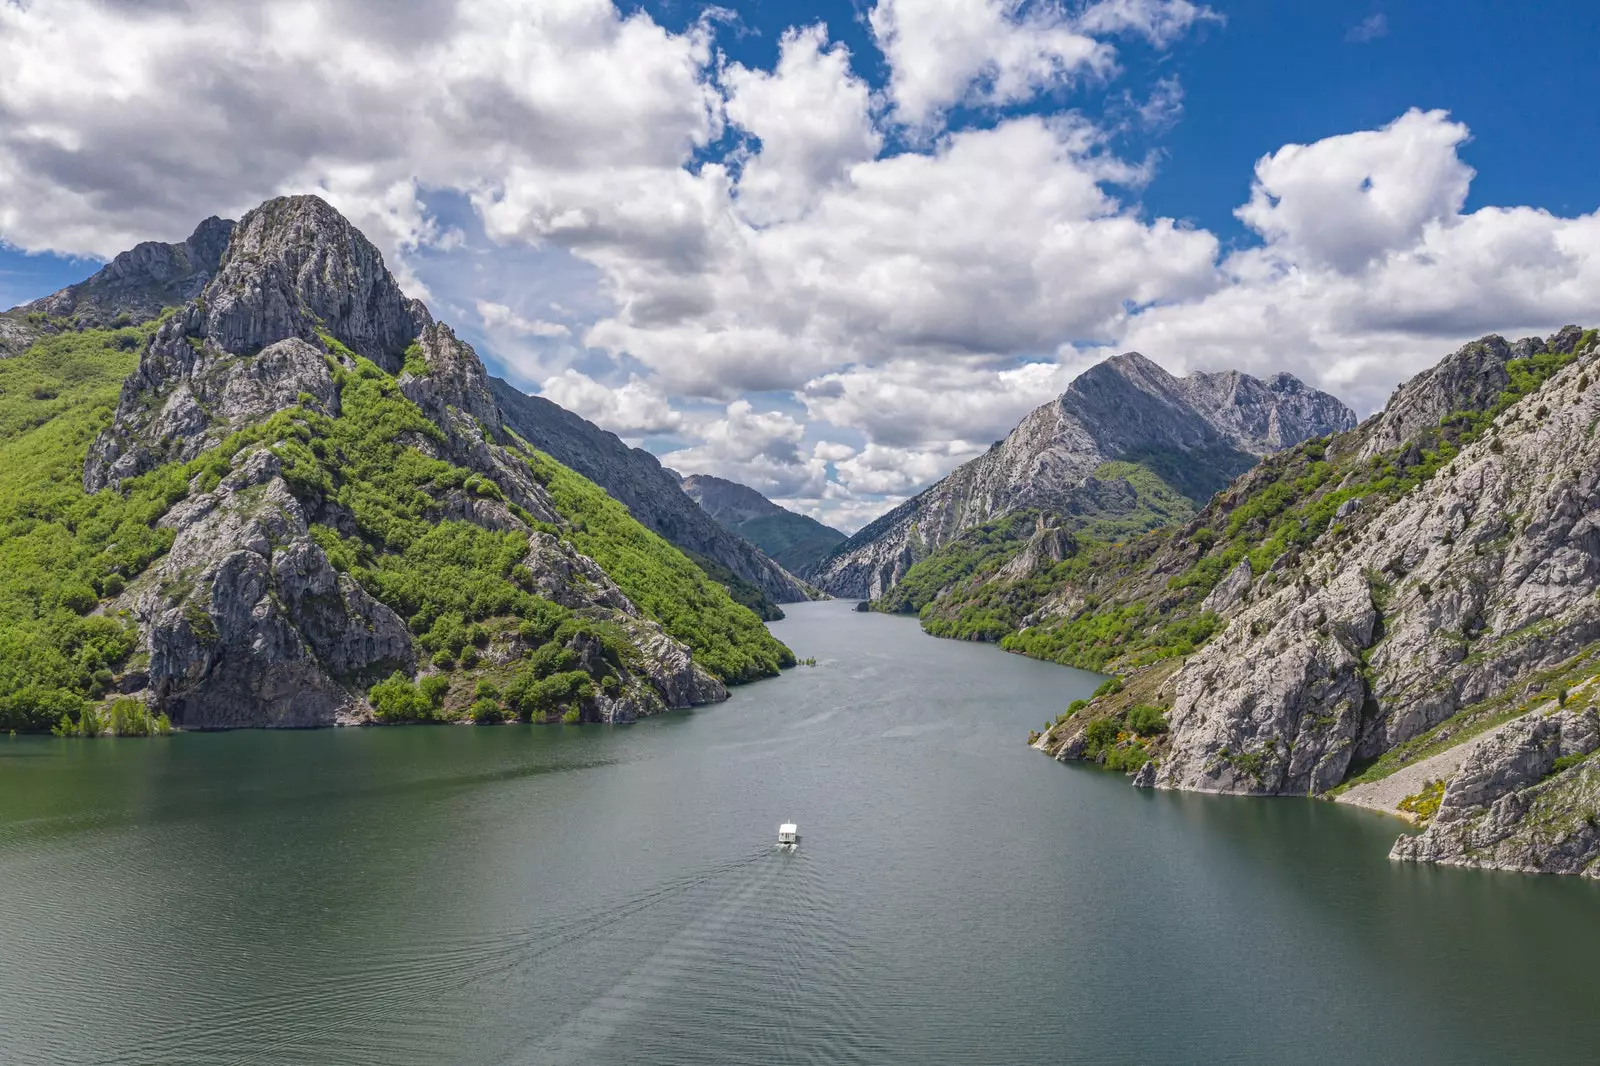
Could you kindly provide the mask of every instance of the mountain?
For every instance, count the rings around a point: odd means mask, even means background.
[[[507,429],[478,355],[399,288],[374,245],[324,202],[304,195],[268,201],[235,224],[205,224],[198,233],[228,234],[220,255],[151,251],[116,260],[124,266],[33,306],[74,307],[76,319],[42,315],[32,344],[0,368],[0,729],[147,732],[158,714],[189,728],[517,718],[618,721],[726,697],[725,684],[773,674],[794,658],[747,609],[593,483],[528,446]],[[200,290],[153,318],[150,301],[194,289]]]
[[[1140,354],[1129,352],[1101,362],[1078,377],[1059,398],[1033,411],[1009,436],[928,489],[862,529],[817,565],[813,582],[833,595],[878,599],[895,587],[913,566],[977,527],[1023,512],[1053,513],[1068,527],[1098,524],[1134,533],[1182,518],[1270,451],[1355,425],[1354,414],[1336,399],[1282,373],[1266,382],[1235,372],[1174,377]]]
[[[528,443],[591,480],[628,507],[636,519],[693,557],[737,599],[770,620],[783,617],[775,603],[800,602],[813,596],[805,585],[755,546],[730,533],[699,509],[680,486],[677,477],[663,468],[651,453],[628,446],[618,437],[542,397],[529,396],[501,379],[490,379],[490,388],[506,419],[506,424]]]
[[[1275,454],[1234,482],[1185,527],[1072,557],[1016,584],[1016,627],[1001,643],[1017,651],[1117,674],[1092,701],[1070,708],[1034,742],[1045,752],[1138,771],[1136,783],[1204,792],[1326,795],[1418,819],[1427,831],[1397,841],[1394,858],[1529,871],[1600,874],[1600,720],[1594,707],[1600,676],[1600,390],[1591,387],[1600,369],[1596,332],[1567,327],[1548,339],[1483,337],[1399,388],[1384,410],[1354,430]]]
[[[235,223],[213,217],[202,222],[184,243],[144,242],[119,255],[89,279],[0,315],[0,358],[19,354],[46,333],[51,324],[77,329],[117,327],[140,324],[158,316],[164,308],[177,306],[195,297],[216,272]]]
[[[682,489],[721,526],[756,546],[788,570],[803,577],[808,575],[817,562],[847,538],[845,534],[813,519],[781,507],[747,486],[708,475],[693,475],[682,480]]]

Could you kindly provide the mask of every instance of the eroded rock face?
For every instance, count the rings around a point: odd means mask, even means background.
[[[626,659],[582,710],[586,719],[620,720],[727,697],[724,686],[692,661],[689,649],[636,608],[599,565],[564,540],[532,529],[528,520],[562,529],[566,523],[507,432],[481,362],[471,347],[402,294],[373,246],[325,203],[311,196],[272,201],[244,217],[205,289],[163,323],[123,388],[115,420],[90,449],[83,480],[88,491],[117,490],[126,478],[207,452],[231,434],[296,406],[336,417],[342,412],[338,372],[360,373],[359,356],[397,375],[399,390],[440,432],[409,431],[400,442],[479,476],[430,496],[430,517],[460,519],[491,530],[529,535],[526,565],[539,592],[591,619],[612,622],[630,636]],[[189,495],[160,520],[176,534],[169,554],[130,585],[117,603],[139,623],[150,665],[136,675],[147,700],[185,728],[321,726],[372,720],[365,694],[372,683],[396,670],[414,675],[419,659],[403,619],[335,567],[310,533],[312,520],[352,534],[356,527],[342,502],[313,490],[302,502],[284,476],[275,445],[262,443],[233,455],[231,471],[209,492],[197,474]],[[573,650],[590,658],[607,651],[580,632]]]
[[[340,681],[360,683],[392,669],[415,669],[410,637],[400,616],[364,592],[349,576],[336,573],[322,550],[309,538],[305,513],[282,478],[277,457],[263,447],[240,455],[235,469],[216,489],[181,502],[161,521],[177,533],[169,555],[130,592],[150,653],[149,682],[156,706],[170,714],[175,724],[192,729],[251,726],[312,727],[360,719],[365,703]]]
[[[1585,761],[1556,774],[1557,759],[1586,756],[1600,747],[1600,716],[1591,708],[1580,712],[1562,710],[1548,716],[1536,713],[1512,724],[1474,750],[1446,788],[1439,810],[1423,835],[1401,837],[1391,850],[1391,859],[1536,872],[1600,875],[1600,770]]]
[[[818,564],[812,580],[831,595],[876,599],[899,582],[911,565],[974,526],[1019,509],[1035,508],[1061,515],[1115,507],[1115,485],[1091,477],[1101,465],[1111,461],[1154,462],[1188,473],[1186,484],[1175,486],[1201,502],[1268,452],[1305,439],[1354,427],[1356,418],[1340,401],[1282,374],[1266,383],[1236,372],[1176,378],[1138,353],[1126,353],[1098,364],[1078,377],[1060,398],[1035,410],[1007,437],[924,492],[865,527]]]
[[[215,275],[236,223],[214,217],[204,220],[187,240],[179,243],[144,242],[120,254],[88,280],[26,305],[20,310],[41,312],[54,318],[71,318],[83,328],[100,328],[124,324],[137,324],[155,318],[166,307],[180,306],[196,296]]]
[[[1301,793],[1321,791],[1340,781],[1352,759],[1377,756],[1535,671],[1563,662],[1600,635],[1600,444],[1588,430],[1600,417],[1600,390],[1589,387],[1597,356],[1590,350],[1498,419],[1492,432],[1462,450],[1447,468],[1367,520],[1352,541],[1327,532],[1300,561],[1299,576],[1278,567],[1252,579],[1247,598],[1237,573],[1217,587],[1215,608],[1230,614],[1227,629],[1186,661],[1168,682],[1172,696],[1172,747],[1158,774],[1161,786],[1207,791]],[[1489,354],[1477,370],[1492,379],[1500,346],[1486,341],[1472,352]]]

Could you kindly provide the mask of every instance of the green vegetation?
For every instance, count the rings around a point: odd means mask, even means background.
[[[526,536],[441,518],[441,498],[458,491],[497,500],[505,497],[495,482],[406,446],[409,439],[444,443],[443,432],[402,396],[392,376],[325,338],[344,360],[328,359],[342,398],[337,418],[302,403],[235,434],[191,462],[166,466],[90,496],[80,482],[87,448],[110,420],[122,383],[157,325],[58,333],[0,364],[0,613],[0,730],[138,734],[160,731],[124,704],[119,712],[95,705],[113,691],[119,672],[140,665],[137,632],[127,615],[102,607],[169,550],[173,534],[156,522],[191,489],[214,490],[241,448],[268,443],[279,458],[287,482],[312,513],[333,517],[310,531],[334,564],[407,620],[422,659],[473,670],[490,639],[515,633],[525,643],[596,638],[601,626],[535,594],[525,567]],[[598,559],[631,599],[689,645],[697,661],[730,682],[765,676],[793,662],[788,650],[673,547],[646,531],[599,489],[542,455],[529,460],[573,529],[557,531]],[[379,717],[392,721],[432,721],[442,713],[442,696],[422,698],[381,681]],[[203,641],[216,630],[203,610],[190,611],[195,635]],[[394,668],[392,663],[372,677],[342,679],[366,687]]]
[[[137,352],[155,326],[58,334],[38,342],[21,356],[0,361],[0,545],[0,729],[39,732],[54,729],[63,714],[77,722],[90,702],[102,698],[136,649],[134,628],[124,618],[92,613],[102,596],[113,596],[171,546],[171,532],[153,527],[156,519],[186,493],[186,467],[158,472],[129,482],[126,493],[85,494],[81,486],[82,466],[89,444],[110,419],[122,378],[137,364]]]
[[[785,513],[759,516],[738,524],[733,531],[791,572],[802,575],[847,538],[844,534],[807,516],[794,513]]]
[[[545,485],[563,516],[574,524],[567,534],[578,550],[594,558],[630,599],[662,624],[665,629],[693,649],[697,662],[725,681],[738,682],[776,674],[780,668],[794,665],[794,655],[771,635],[755,614],[734,604],[726,592],[676,548],[632,519],[626,508],[590,482],[540,452],[533,452],[528,460],[535,476]]]
[[[1397,805],[1399,810],[1411,814],[1418,825],[1426,825],[1434,816],[1440,807],[1445,789],[1445,782],[1441,780],[1428,780],[1420,792],[1403,798]]]
[[[892,613],[917,613],[947,589],[976,574],[988,574],[1014,556],[1027,541],[1037,522],[1037,511],[1018,511],[965,531],[953,541],[912,565],[899,583],[874,604],[874,608]]]

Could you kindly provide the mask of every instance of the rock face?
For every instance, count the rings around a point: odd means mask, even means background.
[[[738,483],[707,475],[693,475],[682,480],[683,490],[720,525],[756,546],[786,569],[802,577],[808,576],[819,560],[847,538],[845,534],[811,518],[781,507],[753,489]]]
[[[231,435],[293,408],[332,418],[341,415],[341,379],[382,377],[362,357],[393,377],[381,389],[410,401],[426,417],[425,433],[405,429],[401,443],[458,471],[454,482],[425,484],[409,506],[527,539],[525,556],[505,563],[531,591],[626,640],[625,654],[579,625],[563,653],[586,670],[609,658],[605,681],[581,698],[583,719],[614,721],[727,697],[724,686],[694,662],[689,649],[631,601],[599,564],[548,530],[566,525],[526,452],[517,451],[477,353],[400,291],[376,248],[320,198],[294,197],[270,201],[233,224],[206,223],[186,251],[148,245],[113,264],[124,278],[140,264],[194,264],[175,284],[209,278],[156,332],[122,391],[114,421],[91,446],[82,476],[86,491],[121,490],[129,477],[204,454]],[[185,728],[317,726],[371,720],[366,689],[395,670],[412,675],[422,663],[406,621],[333,564],[316,535],[361,528],[352,516],[362,499],[332,491],[298,492],[283,456],[284,438],[236,450],[226,473],[207,490],[197,473],[186,496],[159,521],[175,535],[166,557],[127,586],[114,605],[136,619],[148,657],[146,699]],[[514,635],[483,653],[510,661],[533,646]],[[205,242],[231,233],[225,251]],[[327,443],[299,433],[314,451]],[[89,307],[88,295],[59,297]],[[694,505],[667,479],[687,509]]]
[[[196,296],[216,273],[235,223],[213,217],[202,222],[185,242],[177,243],[144,242],[119,255],[89,279],[0,316],[0,357],[19,353],[45,332],[47,324],[36,319],[69,320],[78,328],[102,328],[141,323],[157,317],[165,307],[179,306]]]
[[[1313,437],[1354,427],[1355,415],[1335,398],[1312,389],[1285,373],[1264,382],[1239,373],[1197,374],[1178,379],[1138,353],[1126,353],[1098,364],[1078,377],[1058,399],[1035,410],[1007,437],[930,488],[861,530],[818,564],[813,579],[824,591],[841,596],[877,598],[900,581],[913,563],[978,524],[1023,508],[1070,514],[1080,493],[1100,488],[1084,482],[1104,463],[1121,460],[1145,464],[1191,500],[1202,502],[1267,452]]]
[[[1532,673],[1563,662],[1600,637],[1600,444],[1590,432],[1600,418],[1600,390],[1589,387],[1597,356],[1591,340],[1578,358],[1495,419],[1489,431],[1456,453],[1443,469],[1379,510],[1366,505],[1349,516],[1360,526],[1330,528],[1301,556],[1287,555],[1243,591],[1241,573],[1216,586],[1217,607],[1229,617],[1226,629],[1183,663],[1170,680],[1172,745],[1159,770],[1160,786],[1203,791],[1307,794],[1323,791],[1344,779],[1352,760],[1373,758]],[[1434,411],[1461,410],[1460,395],[1497,396],[1507,352],[1552,352],[1538,338],[1512,345],[1486,337],[1407,385],[1362,434],[1397,443],[1402,465],[1417,446],[1395,435]],[[1553,355],[1571,351],[1579,333],[1563,330]]]
[[[812,597],[803,582],[762,553],[760,549],[719,525],[686,494],[676,478],[649,452],[629,447],[618,437],[541,397],[526,395],[501,379],[491,379],[490,387],[509,428],[538,449],[589,478],[627,506],[637,520],[683,550],[702,556],[758,589],[774,603],[800,602]]]
[[[1561,873],[1600,877],[1600,769],[1584,758],[1600,747],[1600,715],[1591,707],[1580,713],[1565,709],[1549,715],[1533,714],[1509,727],[1474,751],[1446,787],[1438,812],[1422,835],[1401,837],[1390,851],[1393,859],[1539,873]],[[1557,771],[1561,759],[1577,762]]]

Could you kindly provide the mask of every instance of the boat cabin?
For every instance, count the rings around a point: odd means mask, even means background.
[[[795,845],[798,840],[797,824],[793,823],[784,823],[779,826],[778,833],[778,844]]]

